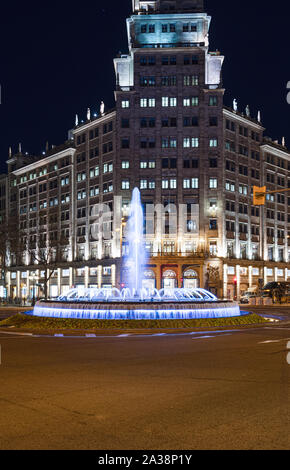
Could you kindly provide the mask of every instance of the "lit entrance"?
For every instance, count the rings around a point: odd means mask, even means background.
[[[153,270],[145,270],[144,273],[144,277],[142,281],[142,287],[143,287],[150,290],[154,290],[154,289],[156,286],[155,274]]]
[[[184,272],[183,276],[184,282],[183,280],[184,288],[199,288],[200,285],[199,280],[198,274],[195,270],[191,269],[189,269]]]
[[[169,289],[173,289],[177,287],[177,278],[176,273],[172,270],[166,270],[165,272],[164,270],[162,282],[163,284],[163,288]]]

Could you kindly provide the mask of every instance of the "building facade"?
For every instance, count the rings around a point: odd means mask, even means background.
[[[260,117],[253,119],[248,108],[245,113],[224,106],[224,91],[221,72],[224,58],[218,51],[209,52],[209,30],[211,19],[204,11],[203,1],[185,0],[135,1],[132,15],[127,21],[129,54],[117,57],[114,61],[116,76],[116,108],[92,118],[89,109],[86,122],[77,123],[63,147],[50,149],[39,158],[19,153],[8,159],[7,196],[7,217],[17,217],[24,248],[10,254],[10,265],[6,282],[10,297],[42,296],[47,283],[48,296],[55,297],[73,287],[105,286],[122,287],[126,282],[126,268],[122,260],[127,248],[126,227],[132,190],[137,186],[140,190],[147,224],[151,227],[145,238],[148,260],[144,275],[144,285],[152,287],[206,287],[221,297],[239,297],[246,289],[274,280],[287,280],[290,276],[290,219],[289,198],[284,190],[290,187],[290,153],[285,146],[266,138]],[[252,203],[252,189],[254,185],[282,191],[268,197],[265,207],[255,207]]]

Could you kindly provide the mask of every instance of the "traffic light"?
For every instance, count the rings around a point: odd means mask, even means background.
[[[237,278],[235,275],[233,279],[233,284],[236,285],[237,285]]]
[[[253,204],[259,206],[265,205],[266,197],[266,186],[262,187],[253,186]]]

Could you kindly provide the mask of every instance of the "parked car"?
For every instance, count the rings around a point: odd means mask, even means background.
[[[249,303],[249,299],[257,297],[257,287],[252,287],[254,288],[250,288],[245,292],[243,293],[240,299],[240,303],[244,304],[248,304]]]

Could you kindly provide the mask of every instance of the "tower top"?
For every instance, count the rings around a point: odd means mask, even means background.
[[[151,12],[160,13],[186,13],[204,12],[204,0],[132,0],[133,12],[136,13],[153,13]]]

